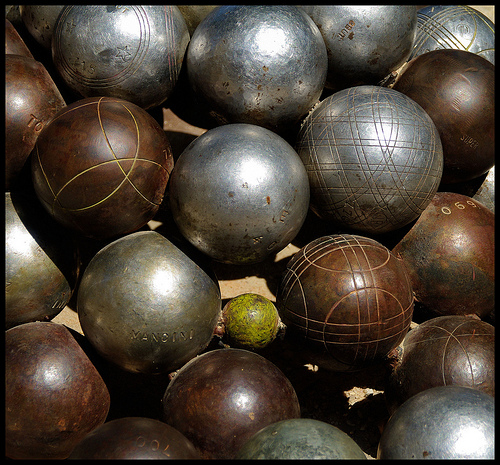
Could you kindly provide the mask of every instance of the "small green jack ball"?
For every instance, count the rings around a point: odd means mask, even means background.
[[[262,349],[274,341],[282,325],[278,312],[273,302],[267,298],[261,295],[253,293],[245,293],[230,299],[224,307],[222,311],[223,339],[231,346],[248,349]]]

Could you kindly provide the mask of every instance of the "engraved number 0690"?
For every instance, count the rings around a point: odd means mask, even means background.
[[[453,212],[452,211],[449,207],[445,206],[444,205],[441,209],[442,213],[449,215]],[[458,201],[454,205],[457,209],[462,210],[466,208],[466,205]],[[467,199],[466,204],[470,205],[475,208],[477,208],[477,205],[472,201]]]

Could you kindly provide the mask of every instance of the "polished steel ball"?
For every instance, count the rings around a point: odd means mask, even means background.
[[[191,37],[196,28],[203,19],[214,9],[220,5],[206,5],[202,4],[188,5],[177,5],[185,20],[188,27],[189,32]]]
[[[337,91],[351,86],[367,84],[376,84],[405,63],[411,52],[414,43],[417,25],[417,8],[413,5],[374,5],[368,6],[312,5],[308,6],[302,5],[302,9],[307,12],[319,28],[326,44],[328,53],[328,70],[326,87]]]
[[[366,460],[366,456],[358,444],[345,432],[333,425],[322,421],[306,418],[297,418],[279,421],[265,427],[253,435],[242,447],[236,455],[236,460],[300,460],[319,459],[328,460],[353,459]]]
[[[414,47],[408,60],[430,51],[441,49],[453,49],[467,51],[477,54],[495,64],[495,24],[485,15],[478,10],[468,5],[427,5],[417,11],[417,29]]]
[[[299,121],[319,99],[324,86],[327,69],[327,54],[325,44],[317,27],[310,17],[294,5],[223,5],[215,9],[202,20],[193,34],[186,56],[188,78],[193,90],[223,122],[258,124],[281,134]]]
[[[51,48],[52,36],[53,36],[58,17],[65,5],[20,5],[19,9],[22,21],[28,31],[38,44],[39,44],[49,51]]]
[[[441,386],[428,389],[410,398],[391,416],[383,432],[378,446],[377,459],[495,459],[495,399],[489,395],[472,388],[459,386]]]
[[[51,219],[38,202],[35,195],[29,195],[24,192],[5,192],[5,323],[7,329],[20,324],[40,320],[50,320],[62,311],[71,298],[76,285],[80,267],[79,254],[76,245],[63,229]]]
[[[311,188],[311,209],[323,219],[351,229],[371,234],[385,233],[402,227],[416,219],[431,201],[440,184],[443,167],[443,153],[439,134],[431,118],[411,99],[392,89],[376,86],[357,86],[337,92],[323,100],[306,118],[298,135],[296,149],[306,168]]]
[[[78,316],[83,332],[93,346],[103,357],[130,372],[147,373],[168,373],[177,369],[204,349],[211,339],[221,313],[221,297],[218,285],[205,271],[165,237],[154,231],[141,231],[123,237],[107,245],[94,256],[86,268],[80,283],[77,296]]]
[[[135,5],[68,5],[63,9],[57,22],[52,41],[52,53],[54,64],[68,86],[85,97],[98,96],[118,97],[132,102],[145,109],[160,105],[169,97],[177,81],[190,36],[185,21],[177,6],[153,5],[149,6]]]
[[[289,261],[281,279],[276,300],[276,307],[286,328],[285,337],[289,337],[310,353],[313,363],[335,371],[347,371],[365,368],[368,364],[379,361],[397,347],[409,329],[413,313],[414,301],[410,280],[402,262],[384,246],[371,238],[346,234],[323,236],[312,241],[297,252]]]
[[[294,239],[305,220],[309,205],[309,185],[305,168],[293,148],[279,135],[260,126],[241,123],[221,126],[209,130],[193,141],[178,158],[169,182],[170,205],[174,219],[181,232],[195,247],[218,261],[234,264],[246,264],[259,262],[284,248]]]

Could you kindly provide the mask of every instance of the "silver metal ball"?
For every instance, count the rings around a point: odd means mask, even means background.
[[[382,434],[378,447],[377,459],[493,459],[495,455],[495,398],[473,388],[447,385],[428,389],[413,396],[400,406],[390,418]]]
[[[218,261],[235,264],[246,264],[259,262],[288,245],[295,237],[305,220],[309,204],[309,185],[305,168],[293,148],[279,135],[261,126],[239,123],[221,126],[211,129],[194,140],[182,153],[177,160],[169,181],[170,204],[174,220],[185,238],[201,251]]]
[[[94,256],[86,268],[80,283],[77,298],[78,316],[83,332],[95,349],[104,357],[127,371],[152,374],[172,372],[197,355],[209,344],[220,316],[221,308],[221,296],[218,283],[187,255],[162,235],[154,231],[142,231],[127,235],[107,245]]]
[[[328,73],[326,83],[327,88],[338,90],[356,85],[376,84],[405,63],[411,52],[415,38],[417,23],[417,10],[415,5],[383,5],[363,6],[317,5],[305,6],[300,6],[313,20],[318,26],[325,41],[328,52]]]
[[[403,94],[392,89],[378,86],[357,86],[337,92],[323,100],[307,117],[298,135],[296,149],[307,170],[311,189],[311,209],[324,220],[335,222],[344,227],[371,234],[385,233],[404,226],[417,218],[431,201],[439,186],[443,170],[443,151],[439,134],[434,123],[424,110],[412,100]]]
[[[483,182],[479,188],[473,196],[473,199],[477,200],[487,207],[495,214],[495,167],[493,166],[488,172],[486,177]]]
[[[415,43],[412,51],[409,60],[424,53],[440,49],[453,49],[467,51],[478,54],[495,65],[495,24],[484,14],[468,5],[429,5],[417,11],[417,29]]]
[[[65,5],[19,5],[19,9],[22,21],[28,31],[35,40],[47,50],[51,49],[52,38],[58,17]]]
[[[68,86],[85,97],[104,96],[121,98],[129,101],[145,109],[160,105],[170,96],[177,81],[190,37],[186,23],[177,6],[167,6],[155,5],[148,6],[134,5],[113,6],[109,5],[68,5],[63,9],[57,22],[52,41],[52,55],[56,68]]]
[[[225,5],[217,7],[203,19],[194,32],[186,54],[186,64],[189,81],[195,94],[208,105],[222,123],[248,123],[262,126],[282,134],[290,125],[297,124],[317,102],[324,87],[327,68],[327,54],[325,44],[317,27],[308,15],[294,5]]]

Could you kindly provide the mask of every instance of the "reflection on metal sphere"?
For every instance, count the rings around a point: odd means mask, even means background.
[[[314,240],[298,251],[289,262],[283,274],[276,299],[276,305],[281,318],[287,329],[285,336],[294,336],[304,347],[310,349],[311,357],[317,365],[337,371],[345,371],[362,368],[368,364],[385,356],[401,342],[409,329],[413,313],[413,294],[409,277],[401,261],[384,246],[373,239],[352,235],[322,236]]]
[[[293,148],[277,134],[260,126],[241,123],[221,126],[209,130],[193,141],[178,158],[169,182],[170,204],[174,219],[184,237],[202,252],[221,262],[236,264],[258,263],[287,246],[296,236],[305,220],[309,205],[309,185],[305,168]]]
[[[493,397],[475,389],[461,386],[441,386],[428,389],[410,398],[392,415],[385,427],[378,446],[377,459],[495,459],[495,401]]]
[[[328,71],[326,87],[336,91],[353,86],[367,84],[376,84],[405,63],[411,52],[414,42],[417,24],[417,8],[413,5],[344,6],[336,5],[315,5],[313,6],[301,6],[311,17],[320,29],[328,51]]]
[[[169,97],[177,81],[189,39],[189,33],[184,19],[177,6],[153,5],[149,6],[131,5],[116,6],[106,5],[68,5],[63,9],[57,22],[52,41],[52,53],[55,66],[68,86],[85,97],[106,96],[125,99],[145,109],[160,105]]]
[[[443,161],[441,141],[433,121],[413,100],[394,90],[377,86],[358,86],[340,91],[324,99],[307,117],[299,133],[296,147],[308,173],[311,190],[311,209],[322,218],[352,229],[373,234],[388,232],[404,226],[418,217],[429,203],[437,190],[442,177]]]
[[[306,418],[299,418],[280,421],[265,427],[250,438],[237,453],[236,459],[257,460],[267,459],[272,460],[329,459],[333,460],[340,459],[355,459],[366,460],[366,456],[363,451],[351,437],[339,428],[322,421]]]
[[[96,254],[86,268],[79,286],[77,301],[78,316],[83,331],[88,340],[103,357],[130,372],[155,374],[172,372],[202,351],[210,341],[221,313],[221,298],[218,284],[185,254],[167,239],[155,231],[143,231],[127,235],[107,245]]]
[[[294,5],[223,5],[215,9],[202,20],[193,34],[186,56],[188,77],[194,91],[224,123],[249,123],[259,125],[283,134],[291,125],[298,124],[301,118],[317,103],[324,86],[327,69],[327,51],[319,30],[310,17]]]
[[[467,5],[429,5],[417,11],[417,32],[414,47],[408,60],[430,51],[441,49],[453,49],[467,51],[477,54],[495,64],[495,25],[489,18],[479,11]]]

